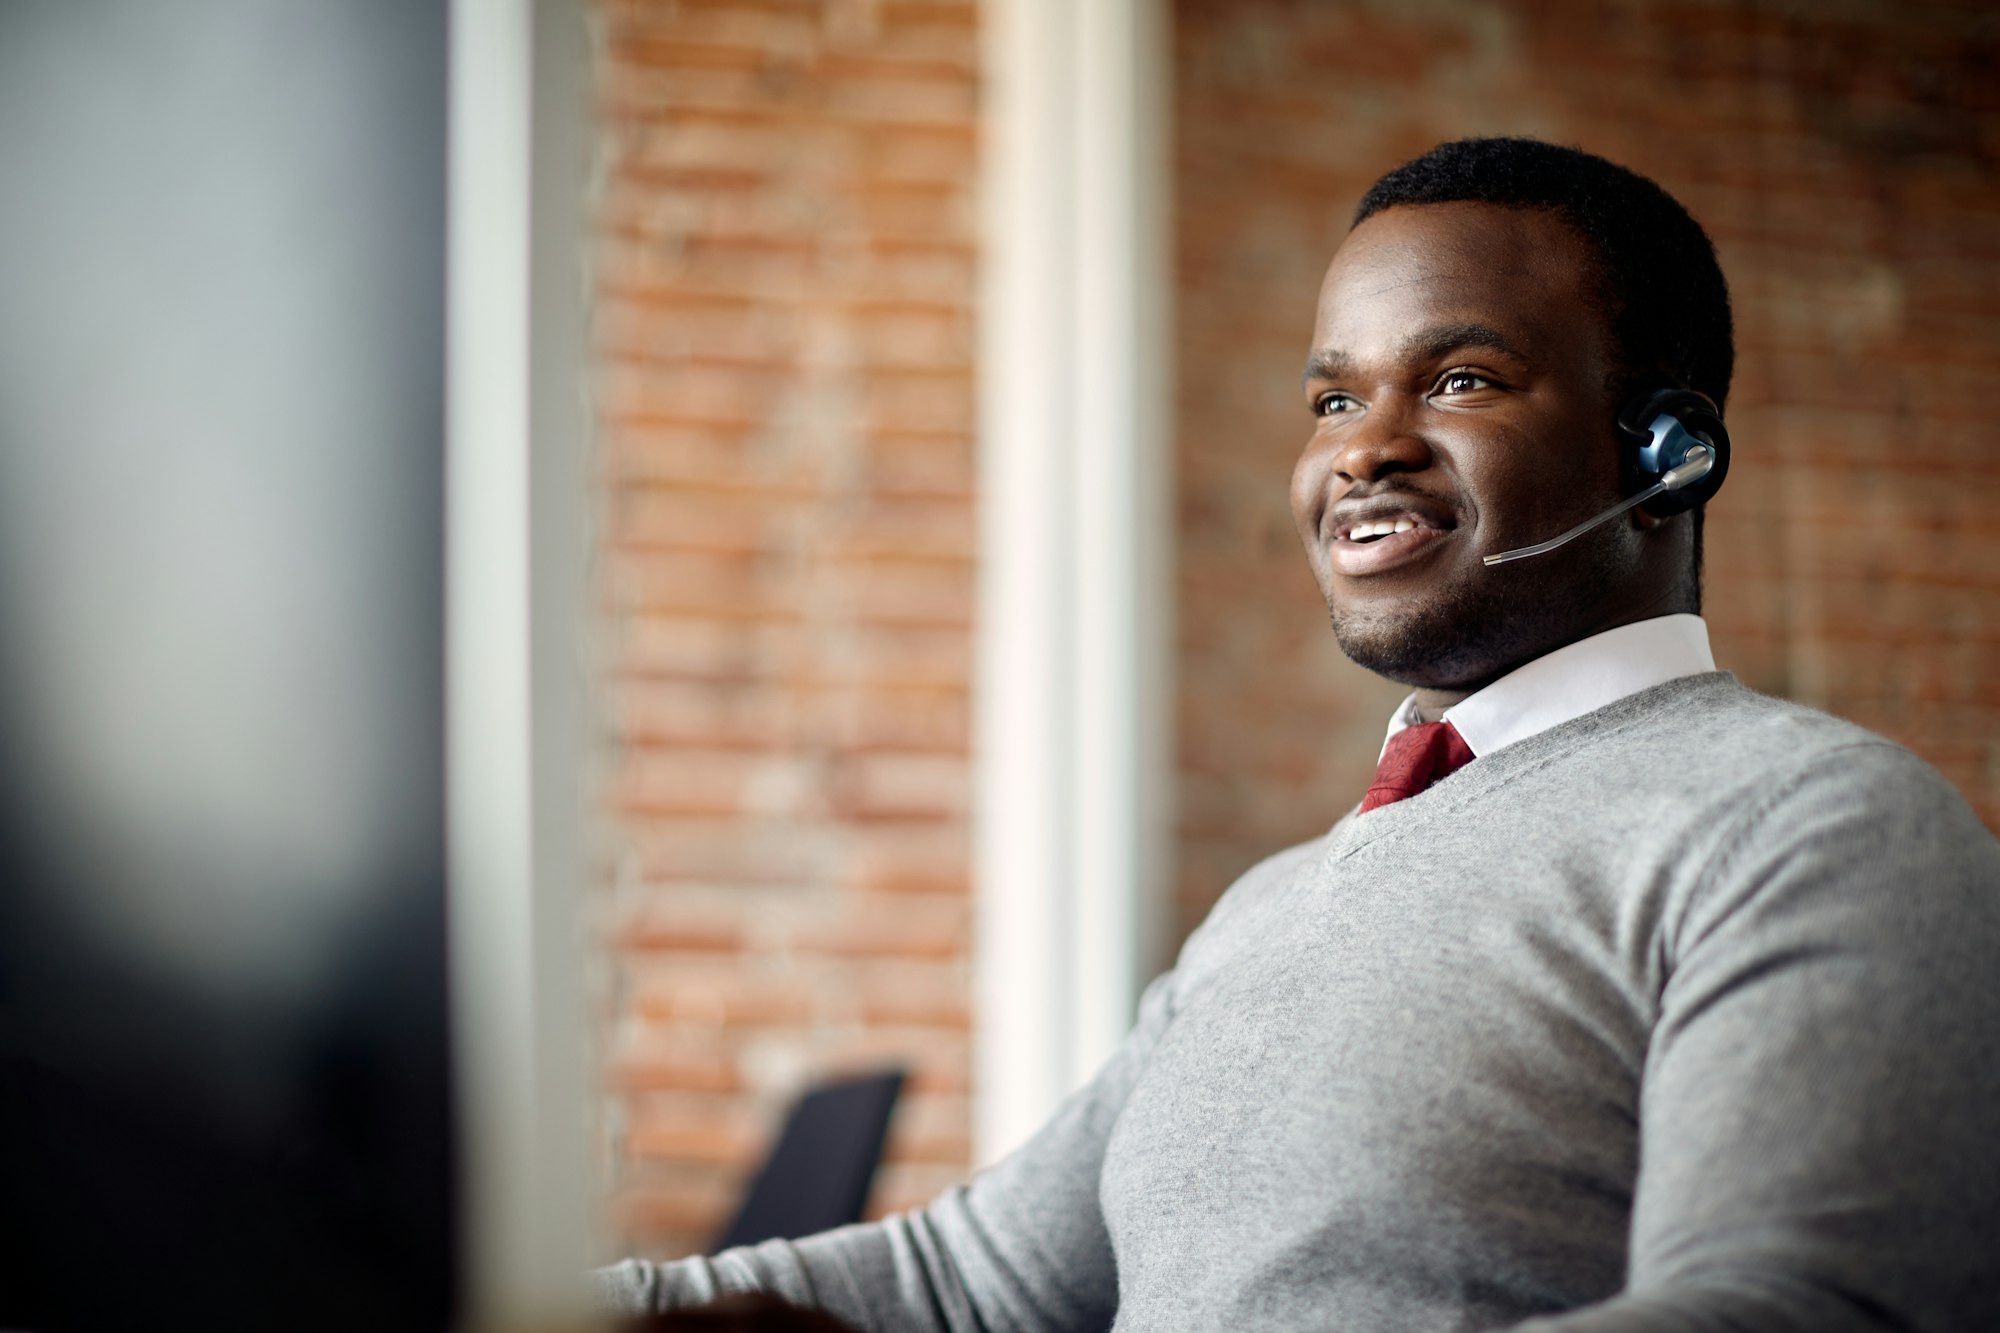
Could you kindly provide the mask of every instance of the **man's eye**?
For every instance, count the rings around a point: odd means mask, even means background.
[[[1319,396],[1314,400],[1313,407],[1315,415],[1323,417],[1346,412],[1353,410],[1354,402],[1352,398],[1342,393],[1327,393]]]
[[[1492,386],[1492,382],[1484,377],[1471,371],[1459,370],[1446,373],[1439,381],[1438,391],[1445,393],[1469,392],[1479,388]]]

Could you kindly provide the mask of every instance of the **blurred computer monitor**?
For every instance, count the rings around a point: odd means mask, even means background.
[[[454,1322],[460,1295],[446,963],[444,610],[447,5],[441,0],[199,0],[6,0],[0,8],[0,1328],[439,1329]]]

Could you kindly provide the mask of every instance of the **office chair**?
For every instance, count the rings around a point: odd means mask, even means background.
[[[890,1119],[905,1078],[904,1070],[893,1069],[882,1073],[822,1084],[808,1089],[792,1110],[771,1153],[757,1173],[736,1216],[715,1245],[716,1251],[775,1238],[794,1239],[861,1220]]]

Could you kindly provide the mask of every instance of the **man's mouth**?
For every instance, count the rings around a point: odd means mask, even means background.
[[[1382,573],[1420,557],[1451,535],[1455,529],[1450,514],[1441,507],[1422,501],[1411,503],[1383,499],[1355,505],[1349,514],[1337,515],[1329,553],[1334,572],[1345,575],[1360,576]]]

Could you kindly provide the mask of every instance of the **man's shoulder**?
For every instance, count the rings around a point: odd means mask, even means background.
[[[1488,785],[1525,803],[1523,816],[1546,822],[1550,808],[1561,806],[1563,820],[1583,819],[1582,827],[1614,830],[1623,839],[1645,832],[1672,844],[1718,851],[1736,837],[1788,842],[1820,836],[1831,819],[1846,827],[1871,827],[1901,846],[1936,837],[1963,848],[1994,841],[1956,789],[1932,766],[1899,743],[1818,708],[1752,691],[1726,672],[1714,672],[1672,681],[1629,697],[1524,745],[1491,773]]]
[[[1685,683],[1680,706],[1654,710],[1645,728],[1649,767],[1671,785],[1702,790],[1700,815],[1746,839],[1823,840],[1836,828],[1873,828],[1884,842],[1919,847],[1928,859],[1955,846],[1988,858],[1995,841],[1955,787],[1927,761],[1894,740],[1816,708],[1752,691],[1724,672]]]
[[[1766,782],[1819,768],[1860,778],[1880,777],[1895,781],[1919,780],[1923,785],[1944,781],[1921,758],[1888,737],[1804,703],[1760,693],[1743,685],[1729,672],[1713,672],[1665,683],[1605,711],[1608,723],[1600,728],[1608,742],[1625,742],[1659,762],[1670,762],[1733,775],[1737,783]]]

